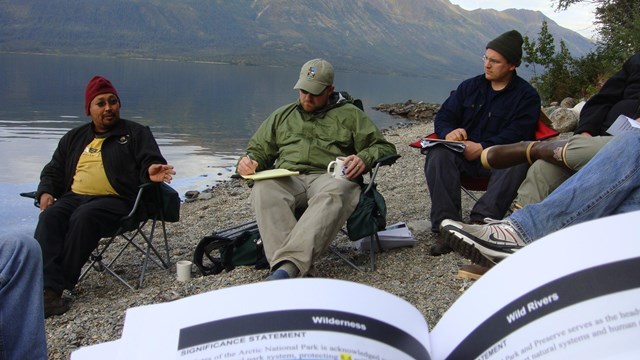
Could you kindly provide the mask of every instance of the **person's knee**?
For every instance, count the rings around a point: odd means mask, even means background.
[[[337,197],[341,203],[345,206],[356,208],[361,192],[360,187],[357,183],[350,181],[346,181],[338,179],[333,179],[332,181],[328,182],[326,186],[319,192],[310,200],[310,204],[316,201],[316,199],[325,198],[330,200]]]
[[[69,224],[89,224],[93,223],[100,218],[100,214],[96,211],[92,209],[87,209],[79,208],[72,213],[69,219]]]
[[[54,206],[48,208],[44,211],[40,212],[38,219],[38,226],[43,226],[49,228],[52,226],[56,226],[63,222],[66,218],[58,208]]]
[[[428,151],[425,157],[424,170],[425,177],[428,179],[443,173],[451,174],[454,171],[458,171],[459,154],[444,147],[440,146],[436,146]]]
[[[11,233],[2,235],[3,251],[16,254],[19,257],[29,261],[40,262],[42,257],[40,245],[33,237],[20,233]]]
[[[567,143],[566,148],[563,154],[564,161],[569,168],[575,171],[580,169],[593,158],[598,151],[613,138],[610,136],[601,136],[593,137],[578,135],[573,135]]]

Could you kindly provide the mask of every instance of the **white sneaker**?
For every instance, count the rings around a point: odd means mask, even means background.
[[[495,263],[514,253],[526,245],[522,238],[508,220],[500,220],[484,219],[488,224],[480,225],[470,225],[451,220],[445,220],[441,222],[440,230],[447,238],[451,247],[465,257],[476,262],[478,253],[491,261]]]

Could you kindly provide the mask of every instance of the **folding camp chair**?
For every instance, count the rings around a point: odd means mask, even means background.
[[[477,191],[486,191],[489,181],[489,177],[473,177],[465,175],[461,175],[460,182],[461,180],[461,190],[477,203],[478,197],[472,192]],[[550,120],[541,109],[535,131],[535,140],[540,141],[546,140],[558,136],[559,132],[550,127]],[[436,134],[432,133],[425,138],[432,138],[436,139],[438,138]],[[413,147],[420,147],[419,141],[409,145]]]
[[[140,186],[133,206],[129,214],[120,219],[117,225],[117,229],[112,236],[106,238],[101,241],[95,251],[91,254],[87,265],[81,274],[78,283],[82,280],[91,269],[105,271],[131,289],[135,287],[114,271],[114,264],[124,254],[126,249],[131,246],[141,254],[140,272],[136,288],[141,288],[149,262],[154,262],[160,269],[169,269],[171,264],[166,227],[166,222],[175,222],[179,221],[180,201],[178,193],[166,183],[145,183]],[[158,224],[161,229],[161,236],[164,242],[164,255],[154,246]],[[112,244],[116,243],[120,238],[125,242],[113,256]],[[39,206],[34,192],[20,194],[21,196],[34,198],[34,205]]]
[[[377,232],[385,229],[386,206],[382,197],[377,190],[376,178],[381,166],[390,166],[396,162],[400,155],[390,155],[379,159],[374,162],[369,173],[369,182],[365,183],[363,178],[361,185],[362,192],[359,203],[354,213],[351,218],[347,222],[347,228],[339,230],[353,241],[361,240],[369,242],[371,266],[371,271],[375,270],[375,253],[378,249],[383,250]],[[259,239],[259,234],[252,235],[258,229],[255,220],[247,223],[214,232],[212,236],[204,238],[194,252],[194,261],[203,274],[216,274],[225,269],[223,256],[220,250],[224,245],[234,242],[246,235],[251,235],[254,239]],[[339,257],[356,270],[365,271],[337,249],[333,246],[329,246],[330,251]],[[249,187],[253,187],[253,182],[249,180]],[[296,215],[300,217],[301,213]]]

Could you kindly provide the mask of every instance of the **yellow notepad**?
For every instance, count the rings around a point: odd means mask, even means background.
[[[261,171],[251,175],[242,176],[244,179],[259,180],[269,179],[282,177],[299,175],[299,171],[292,171],[285,169],[273,169]]]

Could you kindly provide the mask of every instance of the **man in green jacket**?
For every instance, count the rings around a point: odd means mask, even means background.
[[[395,146],[384,139],[382,133],[363,111],[354,104],[351,98],[333,90],[334,71],[332,65],[324,59],[313,59],[304,64],[294,89],[298,91],[298,101],[279,108],[264,121],[249,142],[247,153],[238,163],[238,174],[245,176],[260,171],[275,168],[298,171],[301,175],[257,181],[252,190],[251,199],[267,257],[272,271],[267,280],[284,279],[307,275],[312,270],[313,262],[324,252],[358,204],[361,187],[355,180],[371,168],[374,161],[384,156],[396,154]],[[334,177],[327,172],[327,165],[337,157],[344,157],[346,179]]]

